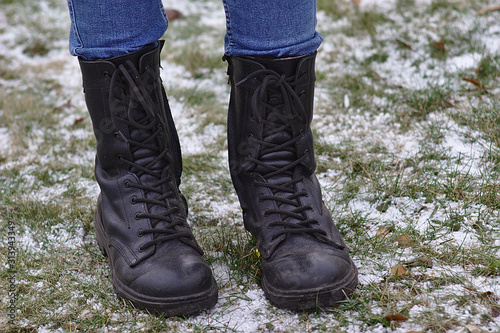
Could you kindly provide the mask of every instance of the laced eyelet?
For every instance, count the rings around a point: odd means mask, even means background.
[[[265,216],[269,216],[269,213],[266,209],[263,214]]]
[[[139,252],[144,252],[145,250],[141,245],[138,249]]]
[[[124,182],[124,186],[127,188],[131,187],[130,186],[130,181],[129,180],[125,180]]]
[[[133,204],[133,205],[137,203],[136,198],[135,196],[131,197],[130,200],[131,204]]]
[[[144,230],[140,229],[138,230],[137,231],[137,235],[138,237],[142,237],[144,234],[143,235],[143,231]]]
[[[139,212],[135,214],[135,218],[136,220],[140,220],[141,219],[140,214]]]

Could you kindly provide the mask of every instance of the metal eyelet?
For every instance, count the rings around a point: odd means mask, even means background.
[[[133,204],[133,205],[137,203],[136,198],[135,196],[131,197],[130,200],[131,204]]]
[[[143,235],[143,231],[144,230],[140,229],[138,230],[137,231],[137,235],[138,237],[142,237],[144,234]]]
[[[142,213],[139,212],[135,214],[135,218],[136,220],[140,220],[141,219],[140,214]]]
[[[127,188],[131,187],[130,186],[130,181],[129,180],[125,180],[124,182],[124,186]]]

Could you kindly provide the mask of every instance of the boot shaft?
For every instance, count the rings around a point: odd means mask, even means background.
[[[313,114],[313,110],[315,75],[315,54],[293,58],[224,57],[228,62],[228,73],[231,86],[231,92],[228,116],[228,134],[231,175],[236,176],[241,172],[251,172],[256,165],[251,160],[260,158],[275,159],[275,167],[283,167],[279,163],[280,158],[284,164],[305,156],[300,164],[304,174],[312,175],[316,166],[312,133],[310,127]],[[290,140],[294,140],[293,151],[269,151],[266,156],[262,156],[263,146],[254,144],[255,140],[266,141],[278,145]],[[233,142],[239,143],[234,146]]]
[[[259,249],[264,259],[270,259],[282,243],[291,244],[291,239],[313,239],[323,244],[337,248],[344,248],[344,243],[331,219],[331,215],[323,204],[320,186],[314,174],[316,166],[312,133],[310,127],[313,114],[313,100],[315,76],[314,67],[315,55],[293,58],[279,58],[275,59],[247,57],[228,57],[231,92],[228,116],[228,139],[229,161],[232,180],[242,208],[245,227],[256,237]]]
[[[162,146],[168,145],[172,160],[175,164],[174,171],[179,184],[182,166],[179,141],[166,96],[160,76],[160,54],[163,44],[162,40],[157,47],[150,45],[135,52],[122,56],[106,59],[99,59],[90,61],[79,59],[82,75],[86,103],[92,120],[93,127],[97,142],[97,150],[96,161],[101,168],[112,174],[117,175],[127,170],[128,165],[120,160],[120,155],[130,161],[142,157],[132,155],[130,141],[144,141],[157,132],[157,140],[148,144]],[[140,155],[155,155],[144,151]]]

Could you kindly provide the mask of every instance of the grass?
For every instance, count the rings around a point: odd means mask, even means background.
[[[181,188],[189,203],[189,221],[219,284],[220,300],[215,308],[197,316],[167,319],[140,311],[115,297],[109,279],[109,261],[100,255],[92,225],[95,200],[98,192],[93,173],[95,142],[79,85],[59,71],[79,76],[77,64],[64,57],[68,24],[65,1],[0,1],[8,25],[0,25],[0,46],[0,136],[8,132],[8,146],[0,148],[0,261],[10,258],[6,235],[11,221],[16,233],[15,286],[17,312],[14,325],[7,326],[10,331],[235,331],[379,331],[383,330],[444,332],[460,330],[468,324],[495,332],[500,326],[499,256],[500,220],[500,59],[490,47],[500,18],[498,11],[479,16],[476,12],[488,4],[487,0],[433,1],[431,5],[399,0],[395,6],[356,7],[349,1],[318,1],[319,14],[318,29],[326,37],[317,59],[316,107],[313,124],[318,175],[325,199],[359,269],[361,282],[358,290],[338,307],[298,313],[277,309],[266,302],[260,289],[261,261],[253,238],[244,230],[238,201],[229,176],[226,159],[225,125],[228,91],[225,63],[221,61],[224,19],[219,1],[190,2],[182,9],[185,18],[171,22],[162,58],[164,69],[162,73],[184,150],[184,170]],[[9,269],[0,268],[0,289],[8,291]],[[402,263],[407,274],[394,277],[390,268]],[[9,323],[1,316],[0,331]],[[392,320],[395,313],[409,320]],[[479,81],[482,87],[462,78]],[[0,309],[7,314],[6,301]]]

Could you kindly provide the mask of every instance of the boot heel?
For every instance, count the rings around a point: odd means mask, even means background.
[[[96,235],[96,240],[101,253],[104,257],[108,257],[105,244],[103,241],[103,236],[102,238],[103,233],[102,226],[100,222],[99,210],[96,210],[95,214],[94,223],[93,221],[94,228]]]

